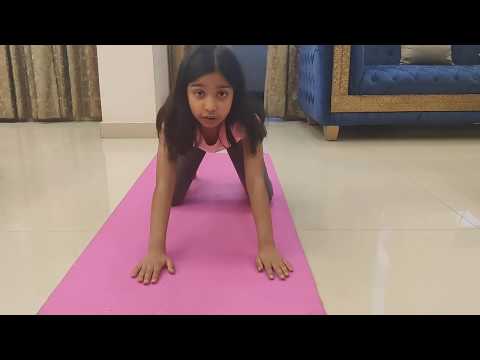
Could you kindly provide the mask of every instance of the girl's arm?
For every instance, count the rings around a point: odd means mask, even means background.
[[[264,162],[263,157],[263,147],[260,142],[255,155],[250,152],[250,144],[246,136],[243,143],[243,149],[246,185],[250,200],[253,215],[255,220],[258,238],[258,244],[259,248],[267,247],[274,247],[273,232],[270,207],[263,171]]]
[[[159,142],[157,154],[156,184],[152,200],[151,209],[150,234],[148,252],[166,253],[166,232],[174,190],[176,179],[176,170],[175,161],[171,161],[168,156],[168,150],[164,136],[163,131],[159,134]]]
[[[258,248],[257,267],[259,271],[265,270],[270,279],[273,279],[273,272],[275,272],[279,278],[285,279],[293,269],[289,263],[281,257],[275,246],[273,235],[273,230],[269,200],[263,172],[264,170],[263,147],[260,143],[255,154],[251,154],[248,137],[245,137],[243,144],[244,161],[246,185],[252,211],[256,226],[258,241]]]
[[[131,273],[132,277],[137,279],[137,281],[146,285],[151,282],[156,283],[159,278],[161,270],[166,267],[169,273],[173,274],[175,270],[173,262],[166,254],[166,233],[175,184],[176,178],[176,166],[175,161],[169,161],[168,150],[162,131],[159,135],[159,143],[157,155],[156,180],[156,185],[152,199],[151,210],[150,235],[147,254],[133,269]]]

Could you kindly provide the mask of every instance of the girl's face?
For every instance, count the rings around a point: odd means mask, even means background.
[[[190,83],[187,88],[187,95],[190,108],[194,116],[200,123],[203,127],[210,128],[214,128],[218,126],[225,120],[229,113],[232,105],[234,93],[231,86],[220,73],[215,72],[203,76]]]

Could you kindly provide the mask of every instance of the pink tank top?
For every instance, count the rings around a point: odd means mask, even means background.
[[[207,144],[199,129],[197,132],[197,138],[198,148],[211,153],[217,152],[228,148],[232,145],[228,141],[226,130],[225,120],[220,127],[219,136],[216,143],[212,145]],[[233,125],[232,130],[232,135],[237,143],[245,137],[245,132],[238,122]]]

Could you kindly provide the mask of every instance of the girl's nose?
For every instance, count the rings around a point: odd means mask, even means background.
[[[216,102],[214,100],[210,99],[207,98],[205,102],[205,110],[208,112],[212,112],[216,110]]]

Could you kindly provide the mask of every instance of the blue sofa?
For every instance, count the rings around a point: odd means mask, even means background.
[[[336,140],[341,126],[358,125],[379,125],[390,124],[423,125],[476,124],[480,123],[480,45],[452,45],[452,58],[454,65],[400,65],[400,45],[359,45],[345,46],[325,45],[299,45],[298,50],[298,100],[301,108],[310,120],[323,125],[327,140]],[[348,77],[348,85],[337,84],[341,76],[336,74],[342,66],[346,67],[343,82]],[[346,94],[334,99],[333,87],[340,89],[344,86]],[[335,57],[340,48],[347,48],[346,55]],[[423,104],[430,102],[427,112]],[[431,111],[437,108],[436,103],[442,111]],[[342,65],[334,64],[342,59]],[[333,110],[331,104],[337,104]],[[344,59],[348,56],[348,62]]]

